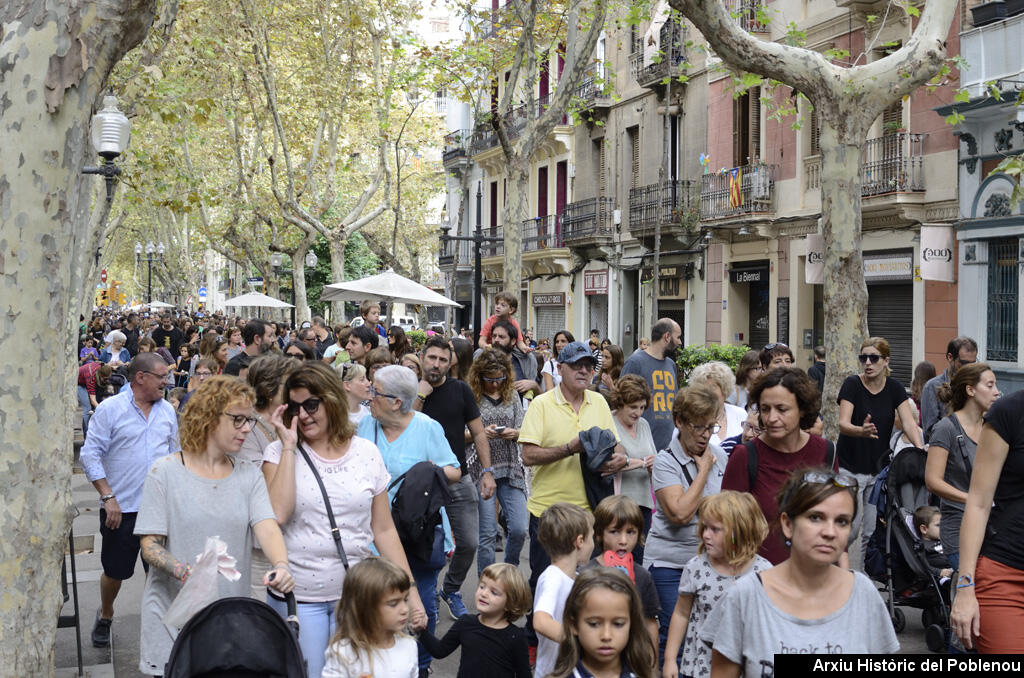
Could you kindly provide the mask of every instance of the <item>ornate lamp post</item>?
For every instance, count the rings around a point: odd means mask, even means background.
[[[289,275],[292,279],[291,290],[291,325],[294,330],[295,324],[295,289],[294,278],[292,269],[281,269],[284,257],[280,252],[272,252],[270,256],[270,262],[275,274],[278,278],[280,285],[280,277],[285,274]]]
[[[148,273],[147,280],[147,303],[152,304],[152,267],[153,263],[162,261],[165,250],[165,245],[161,242],[156,245],[151,241],[148,241],[144,249],[140,242],[136,242],[134,250],[137,264],[140,264],[144,260],[147,264]],[[146,259],[142,258],[143,251],[145,251]]]

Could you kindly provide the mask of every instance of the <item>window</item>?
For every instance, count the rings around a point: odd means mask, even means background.
[[[593,164],[596,174],[595,183],[598,188],[597,193],[598,197],[605,197],[606,191],[606,156],[604,138],[593,140],[593,150],[594,160]]]
[[[431,31],[435,33],[447,33],[449,30],[449,22],[447,17],[443,19],[434,19],[430,20]]]
[[[810,141],[809,148],[809,155],[820,155],[820,123],[818,113],[816,109],[812,109],[810,117],[809,132]]]
[[[637,188],[639,185],[640,159],[639,126],[634,126],[627,129],[628,140],[631,154],[630,183],[630,188]]]
[[[752,87],[734,100],[733,131],[733,165],[738,167],[757,162],[760,158],[760,143],[761,91],[760,87]]]
[[[986,360],[1016,362],[1017,354],[1019,285],[1018,262],[1018,238],[1005,238],[988,242],[988,288],[987,311],[987,335]]]
[[[445,88],[439,88],[434,95],[434,108],[436,113],[445,113],[447,106],[447,93]]]

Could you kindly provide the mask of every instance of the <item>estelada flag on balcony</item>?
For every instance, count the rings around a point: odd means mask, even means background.
[[[742,206],[743,202],[742,191],[742,172],[741,168],[737,167],[729,170],[729,201],[730,207],[736,208]]]

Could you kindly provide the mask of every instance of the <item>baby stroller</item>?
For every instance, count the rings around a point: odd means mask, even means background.
[[[306,678],[307,670],[298,641],[298,626],[295,597],[290,593],[285,596],[289,612],[287,621],[265,603],[246,597],[234,597],[217,600],[195,614],[181,630],[174,643],[164,674],[164,678]]]
[[[922,449],[910,447],[894,456],[885,473],[880,475],[876,488],[878,511],[878,521],[865,558],[865,565],[868,575],[887,585],[887,603],[895,630],[900,633],[906,626],[905,614],[899,607],[910,607],[922,610],[922,623],[926,631],[926,644],[934,653],[947,649],[950,628],[949,615],[949,581],[940,582],[930,569],[921,539],[914,529],[912,519],[916,507],[929,503],[929,495],[924,479],[926,454]]]

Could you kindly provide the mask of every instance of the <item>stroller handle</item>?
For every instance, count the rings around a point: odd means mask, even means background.
[[[287,608],[287,615],[286,622],[298,632],[299,627],[299,622],[297,614],[297,605],[295,597],[292,592],[289,592],[284,595]]]

